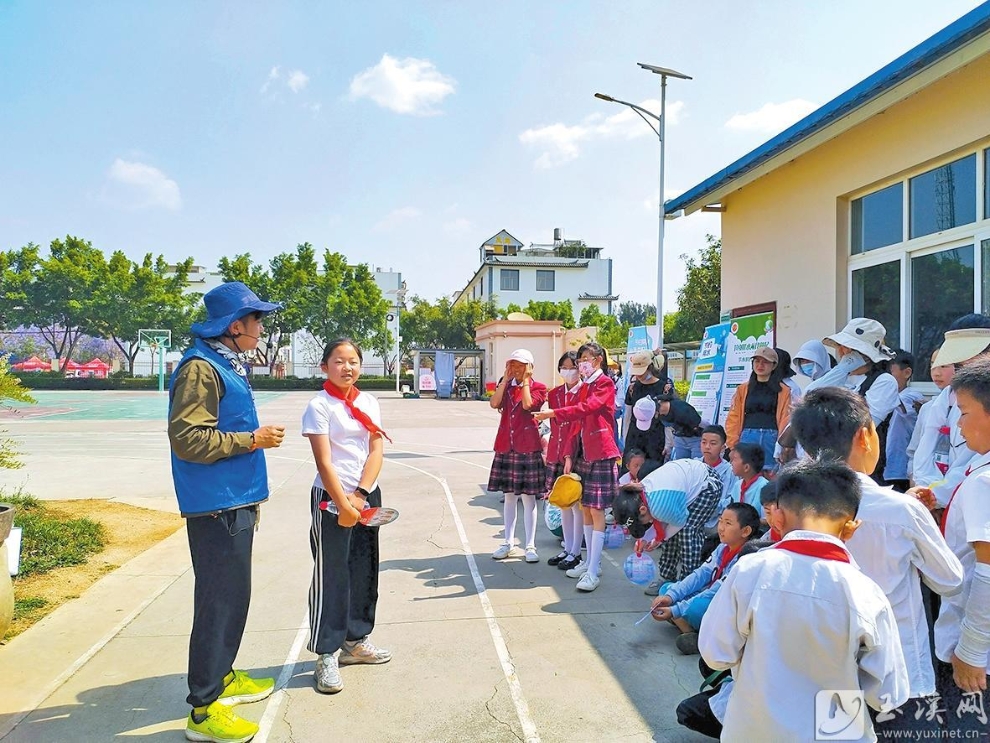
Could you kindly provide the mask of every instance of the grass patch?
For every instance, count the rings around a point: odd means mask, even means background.
[[[45,614],[50,602],[44,598],[31,596],[31,597],[15,598],[13,620],[32,623]]]
[[[4,497],[4,501],[16,506],[14,524],[22,529],[20,570],[18,578],[43,574],[57,568],[83,564],[90,556],[103,550],[107,542],[107,535],[102,524],[87,518],[73,518],[48,507],[42,502],[30,496],[16,495]]]

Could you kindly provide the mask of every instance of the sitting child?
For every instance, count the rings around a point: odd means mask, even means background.
[[[721,482],[713,469],[700,460],[682,459],[668,462],[642,478],[642,492],[619,490],[613,502],[613,512],[616,524],[628,526],[630,534],[637,539],[643,537],[652,522],[658,538],[646,549],[652,549],[658,546],[658,579],[645,588],[646,595],[658,596],[660,584],[677,580],[692,572],[701,565],[700,553],[704,542],[704,526],[717,506],[721,496]]]
[[[729,493],[728,502],[749,503],[761,513],[761,506],[760,493],[768,481],[762,474],[765,463],[765,455],[762,447],[755,443],[740,442],[730,452],[730,462],[733,472],[739,480]]]
[[[690,655],[698,653],[698,632],[703,616],[725,576],[736,562],[744,545],[759,534],[760,515],[752,505],[741,503],[730,503],[723,512],[718,521],[718,535],[721,543],[705,563],[680,581],[662,585],[658,596],[653,602],[653,618],[658,621],[671,621],[682,633],[676,640],[676,645],[681,654]]]
[[[731,463],[724,457],[726,446],[726,434],[723,427],[719,425],[711,425],[704,428],[701,437],[701,460],[714,469],[722,482],[722,498],[711,518],[705,526],[706,536],[701,555],[702,560],[707,560],[719,543],[719,539],[717,527],[719,517],[729,501],[729,496],[735,486],[738,479],[733,472]]]
[[[817,732],[832,734],[840,719],[815,719],[822,691],[831,696],[826,708],[834,708],[838,690],[861,690],[866,704],[875,709],[900,707],[910,695],[907,671],[890,603],[879,586],[854,566],[840,536],[848,538],[858,526],[856,521],[861,486],[854,471],[836,461],[807,461],[782,471],[778,479],[778,505],[774,525],[783,535],[780,542],[738,562],[712,600],[699,632],[699,649],[706,663],[715,670],[732,669],[734,682],[723,722],[723,741],[811,741]],[[876,741],[869,719],[859,718],[858,735],[843,740]],[[793,703],[782,704],[782,689]],[[850,733],[848,720],[843,731]]]

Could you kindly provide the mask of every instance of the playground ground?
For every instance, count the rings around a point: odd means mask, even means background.
[[[285,445],[268,456],[272,494],[255,541],[253,604],[238,666],[278,678],[278,692],[265,702],[239,708],[240,713],[262,724],[257,741],[464,741],[705,740],[677,726],[674,711],[679,700],[695,692],[700,682],[696,658],[682,657],[674,648],[675,629],[650,622],[634,627],[649,601],[620,571],[629,547],[607,552],[602,585],[594,594],[579,594],[560,570],[515,559],[497,564],[488,556],[501,539],[501,507],[497,495],[485,491],[497,416],[484,402],[409,400],[382,394],[383,419],[392,438],[381,479],[385,502],[400,509],[401,519],[382,530],[381,592],[375,641],[394,650],[394,660],[386,666],[344,669],[345,691],[329,698],[312,689],[313,655],[306,650],[306,594],[312,564],[308,544],[308,491],[314,474],[308,444],[299,434],[299,420],[310,393],[258,393],[262,423],[283,423],[289,428]],[[136,737],[152,741],[181,741],[185,714],[185,664],[192,605],[192,577],[184,530],[179,530],[0,648],[0,741],[103,741]],[[0,419],[23,453],[24,470],[0,472],[0,489],[19,488],[43,499],[100,498],[174,513],[162,395],[144,392],[38,392],[39,405]],[[556,552],[557,542],[541,524],[537,543],[544,560]]]

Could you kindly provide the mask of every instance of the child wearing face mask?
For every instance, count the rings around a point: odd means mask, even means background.
[[[580,450],[574,462],[574,470],[582,479],[582,504],[584,516],[584,537],[588,546],[588,557],[566,572],[568,577],[579,578],[577,589],[586,592],[594,591],[600,583],[600,565],[605,533],[605,509],[609,507],[616,491],[618,478],[616,459],[620,454],[614,434],[615,385],[603,370],[607,364],[607,356],[604,349],[597,343],[585,343],[578,351],[578,369],[586,391],[582,393],[583,399],[575,403],[535,414],[537,420],[554,419],[563,422],[578,422],[580,426],[579,444]]]
[[[534,358],[529,350],[519,349],[511,354],[506,364],[505,373],[490,401],[490,406],[502,413],[494,445],[495,453],[488,483],[488,491],[503,491],[504,541],[491,555],[494,560],[506,559],[512,553],[515,534],[517,503],[522,498],[525,530],[525,562],[534,563],[540,561],[535,545],[536,516],[537,510],[536,497],[545,491],[545,467],[539,427],[533,412],[539,410],[547,399],[546,386],[532,378]]]
[[[580,425],[569,421],[562,421],[555,418],[550,420],[550,437],[546,457],[547,467],[546,488],[549,492],[558,478],[573,471]],[[580,500],[570,507],[561,509],[564,548],[560,553],[548,559],[548,564],[562,570],[572,569],[580,562],[584,523]],[[550,390],[547,403],[551,409],[561,408],[581,401],[584,388],[577,368],[578,358],[576,351],[568,351],[561,356],[558,362],[558,373],[564,383]]]

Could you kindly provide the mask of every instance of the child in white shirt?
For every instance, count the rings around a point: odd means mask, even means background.
[[[729,574],[704,615],[698,645],[704,661],[715,670],[731,668],[735,680],[723,723],[723,741],[810,741],[835,729],[840,720],[830,702],[834,690],[861,690],[860,707],[853,722],[857,735],[844,740],[876,741],[871,724],[862,707],[862,701],[877,710],[901,706],[910,694],[908,678],[890,604],[880,588],[853,565],[841,538],[855,531],[860,488],[856,474],[840,462],[808,461],[783,470],[778,478],[778,507],[774,525],[784,536],[777,545],[741,559]],[[786,690],[787,702],[782,704],[781,691]],[[824,700],[824,713],[816,716]]]

